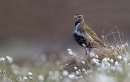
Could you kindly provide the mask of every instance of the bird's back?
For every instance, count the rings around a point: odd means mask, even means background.
[[[82,33],[85,38],[87,39],[86,42],[87,43],[92,43],[92,47],[106,47],[106,44],[101,40],[99,38],[96,33],[83,22],[81,22],[80,25],[79,29],[80,33]]]
[[[95,32],[85,24],[84,24],[86,31],[94,40],[96,44],[97,43],[102,47],[106,47],[106,44],[100,39],[99,38]]]

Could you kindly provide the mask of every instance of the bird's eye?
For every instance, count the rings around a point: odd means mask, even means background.
[[[81,16],[77,16],[80,18],[81,18]]]

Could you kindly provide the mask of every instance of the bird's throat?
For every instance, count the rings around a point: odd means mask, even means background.
[[[80,22],[82,21],[76,21],[75,24],[75,28]]]

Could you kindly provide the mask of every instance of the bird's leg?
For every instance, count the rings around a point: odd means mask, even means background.
[[[89,49],[85,46],[87,45],[83,44],[82,45],[85,50],[86,56],[90,55],[89,54]]]
[[[89,53],[88,48],[85,48],[86,55],[87,57]]]

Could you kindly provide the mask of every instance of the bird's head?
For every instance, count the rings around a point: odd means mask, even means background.
[[[84,21],[83,15],[81,14],[75,14],[73,20],[74,18],[75,23],[77,20],[79,22]]]

